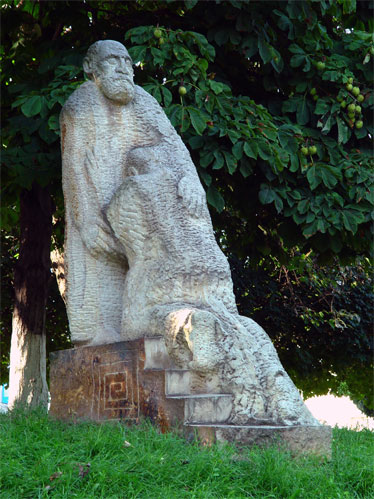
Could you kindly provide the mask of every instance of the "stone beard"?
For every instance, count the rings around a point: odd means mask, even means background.
[[[120,104],[125,105],[132,101],[134,97],[135,93],[135,86],[132,80],[124,75],[120,75],[115,77],[107,75],[101,73],[95,77],[95,82],[104,95],[109,99],[115,102]]]
[[[233,394],[233,407],[229,422],[236,424],[271,421],[287,425],[319,425],[302,401],[296,388],[282,366],[270,339],[262,328],[251,319],[238,315],[228,261],[216,242],[203,188],[188,150],[155,99],[132,81],[131,61],[125,48],[116,41],[97,42],[85,63],[91,79],[75,91],[67,101],[61,114],[62,166],[66,216],[65,253],[67,288],[67,308],[72,340],[75,345],[97,345],[160,335],[164,337],[169,356],[177,367],[194,372],[217,393]]]

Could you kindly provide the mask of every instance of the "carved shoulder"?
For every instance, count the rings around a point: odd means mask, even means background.
[[[91,81],[87,81],[74,91],[71,95],[67,100],[62,109],[60,119],[65,119],[63,118],[69,117],[73,119],[86,116],[88,113],[92,113],[92,109],[94,104],[95,96],[97,96],[98,90],[95,84]]]
[[[174,140],[179,137],[164,111],[155,98],[139,86],[136,86],[136,95],[135,93],[136,106],[144,122],[149,122],[150,125],[154,127],[165,137],[169,138],[174,137]]]

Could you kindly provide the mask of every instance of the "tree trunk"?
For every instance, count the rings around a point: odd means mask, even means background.
[[[46,188],[34,183],[31,190],[22,190],[20,198],[20,245],[19,256],[14,275],[15,301],[13,314],[10,365],[9,408],[19,407],[33,407],[42,406],[47,407],[48,397],[48,390],[46,378],[46,348],[45,325],[45,312],[48,290],[48,285],[51,274],[50,265],[50,251],[52,227],[52,215],[54,208],[52,200]]]

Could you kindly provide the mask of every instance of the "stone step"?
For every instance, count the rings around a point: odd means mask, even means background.
[[[232,409],[232,394],[195,394],[193,395],[173,395],[166,397],[169,399],[185,399],[184,416],[184,424],[201,423],[224,423],[230,416]]]
[[[320,425],[306,425],[302,426],[298,425],[289,426],[273,425],[237,425],[213,423],[209,424],[186,422],[185,425],[187,430],[191,430],[195,432],[195,436],[204,444],[209,445],[215,442],[235,442],[242,445],[256,445],[261,446],[278,445],[287,447],[294,455],[312,454],[324,458],[331,459],[331,446],[332,430],[330,426]]]
[[[166,347],[164,338],[161,336],[157,336],[153,337],[148,337],[144,338],[145,359],[144,370],[161,370],[170,369],[175,367],[171,359],[168,354]]]
[[[165,392],[167,396],[170,395],[214,394],[221,393],[218,376],[215,374],[211,374],[208,376],[202,376],[187,369],[165,369]]]
[[[191,394],[191,371],[182,369],[169,369],[165,371],[165,392],[166,396],[181,395],[187,395]]]

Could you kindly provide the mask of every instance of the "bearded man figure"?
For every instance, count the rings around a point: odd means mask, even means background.
[[[60,116],[62,159],[62,174],[66,213],[65,248],[66,304],[72,341],[77,346],[111,343],[128,339],[123,333],[123,299],[124,285],[128,270],[127,253],[108,222],[106,212],[111,200],[126,178],[135,173],[135,163],[131,159],[132,151],[147,150],[163,142],[168,150],[168,162],[174,174],[182,206],[198,215],[206,205],[205,194],[188,152],[155,99],[133,82],[132,61],[125,47],[119,42],[107,40],[94,43],[89,49],[83,63],[83,68],[89,79],[72,94],[64,106]],[[177,145],[179,161],[175,161]],[[144,168],[148,167],[143,160]]]
[[[62,174],[66,216],[65,243],[65,274],[67,283],[66,302],[72,341],[77,346],[109,343],[121,340],[120,332],[123,286],[128,268],[123,249],[107,222],[104,209],[122,182],[124,176],[123,165],[127,150],[133,146],[131,138],[127,132],[132,116],[131,108],[135,93],[131,58],[123,45],[114,41],[99,41],[91,46],[83,63],[84,71],[90,79],[75,91],[66,102],[60,117],[62,157]],[[97,167],[97,156],[105,152],[105,161],[100,161],[100,172]]]

